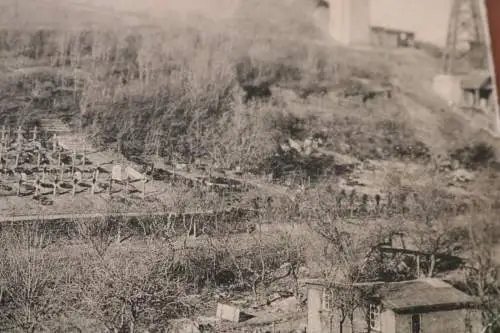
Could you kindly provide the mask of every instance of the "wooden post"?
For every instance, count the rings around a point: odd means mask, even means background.
[[[56,152],[56,150],[58,146],[57,134],[54,134],[52,138],[52,151],[55,152]]]
[[[416,258],[417,278],[418,280],[420,277],[420,256],[417,254]]]
[[[36,176],[35,185],[35,193],[34,195],[35,197],[39,195],[40,185],[40,180],[39,175]]]
[[[60,168],[61,164],[61,152],[59,149],[58,154],[58,165]]]
[[[1,142],[3,146],[5,144],[6,134],[6,130],[5,125],[3,125],[1,131]]]
[[[142,196],[143,200],[145,199],[146,189],[146,187],[147,177],[145,176],[142,181],[143,181],[143,187]]]
[[[41,163],[41,153],[39,149],[37,151],[37,168],[39,168]]]
[[[76,178],[73,178],[73,182],[72,195],[74,197],[76,193],[76,189],[78,181]]]
[[[60,178],[63,179],[64,177],[64,163],[60,164],[59,169],[60,167]]]
[[[86,158],[86,147],[84,147],[82,158],[81,165],[85,166]]]
[[[53,182],[53,197],[55,200],[57,193],[57,187],[58,183],[58,179],[56,176],[56,178]]]
[[[21,126],[19,126],[16,132],[17,134],[17,144],[19,147],[22,143],[23,139],[22,135],[23,131]]]
[[[71,176],[73,177],[75,170],[76,157],[77,155],[76,150],[73,150],[72,161]]]
[[[7,148],[10,144],[10,127],[8,127],[6,133],[5,141],[6,145]]]
[[[42,171],[42,180],[40,181],[44,182],[45,181],[46,167],[44,167]]]
[[[129,178],[127,173],[125,183],[125,194],[128,194],[129,190]]]
[[[113,179],[111,176],[109,180],[108,194],[111,195],[112,193],[112,189]]]
[[[20,196],[22,181],[21,175],[18,181],[17,196]]]
[[[18,147],[16,151],[15,167],[17,168],[19,163],[20,156],[20,152]]]
[[[37,132],[38,134],[37,127],[35,126],[33,131],[32,134],[33,132],[32,140],[35,141],[36,141],[37,137]]]
[[[95,173],[92,179],[91,194],[92,195],[96,194],[95,193],[96,182]]]

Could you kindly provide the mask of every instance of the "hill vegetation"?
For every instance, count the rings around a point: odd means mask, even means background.
[[[365,261],[364,253],[398,233],[410,234],[420,250],[430,254],[424,266],[425,275],[448,278],[450,270],[435,257],[442,253],[465,258],[454,283],[480,298],[486,321],[498,315],[498,264],[495,258],[499,230],[497,220],[499,192],[497,153],[488,140],[476,140],[477,133],[432,94],[430,82],[440,67],[435,58],[417,50],[358,50],[333,46],[304,13],[311,11],[308,2],[270,2],[254,0],[239,4],[230,18],[214,19],[208,16],[162,17],[144,24],[133,25],[99,17],[93,25],[56,25],[23,29],[13,24],[0,30],[0,123],[25,124],[56,115],[93,139],[95,146],[116,149],[131,159],[148,162],[160,140],[160,155],[167,160],[190,163],[199,158],[218,168],[243,170],[257,177],[273,174],[275,183],[287,185],[295,193],[292,200],[276,195],[257,218],[247,222],[258,227],[253,233],[238,235],[228,233],[196,239],[170,234],[162,220],[135,221],[106,219],[95,221],[73,221],[53,230],[41,222],[21,227],[2,227],[0,270],[0,330],[27,332],[67,332],[76,327],[85,332],[162,332],[172,319],[213,313],[216,300],[243,299],[258,304],[283,285],[300,299],[302,291],[299,284],[300,277],[331,277],[340,271],[345,279],[378,278],[416,278],[413,269],[401,269],[401,261],[411,268],[416,263],[398,258],[384,265]],[[312,136],[324,138],[321,154],[308,154],[290,149],[290,142],[303,142]],[[208,194],[194,187],[189,194],[213,206]],[[363,184],[348,193],[341,185],[355,179]],[[390,87],[390,99],[371,95],[380,88]]]

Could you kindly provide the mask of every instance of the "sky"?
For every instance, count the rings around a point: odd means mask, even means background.
[[[401,29],[405,29],[416,33],[416,38],[425,41],[431,42],[443,46],[445,42],[447,30],[448,20],[451,4],[451,0],[370,0],[371,10],[371,25],[376,25]]]
[[[369,0],[371,12],[371,25],[376,25],[404,30],[414,31],[419,39],[443,46],[445,41],[451,0]],[[230,17],[240,1],[246,0],[127,0],[37,0],[37,2],[48,3],[62,1],[69,3],[82,3],[90,6],[114,8],[134,12],[147,12],[158,15],[166,13],[199,11],[217,17]],[[12,4],[20,0],[0,0],[0,3]],[[292,4],[292,0],[281,0]],[[34,0],[25,0],[29,2]]]

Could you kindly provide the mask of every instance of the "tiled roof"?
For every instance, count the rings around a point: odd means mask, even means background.
[[[490,84],[491,80],[491,76],[489,73],[485,72],[479,72],[463,76],[461,80],[461,84],[462,88],[467,89],[477,89],[479,88],[488,89],[488,85]]]
[[[476,304],[476,299],[455,288],[449,284],[439,279],[421,279],[401,282],[377,282],[357,283],[356,286],[360,288],[370,288],[374,287],[376,291],[376,297],[379,298],[384,306],[396,312],[404,312],[412,309],[425,308],[432,308],[448,306],[455,306],[464,307]],[[325,280],[317,279],[302,281],[310,285],[325,285]]]
[[[466,305],[475,303],[475,299],[450,285],[438,279],[425,279],[396,283],[389,283],[380,287],[379,292],[382,302],[386,307],[396,311],[402,311],[414,308],[425,307],[445,306],[450,305]]]

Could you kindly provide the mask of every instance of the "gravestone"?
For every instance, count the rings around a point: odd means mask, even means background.
[[[121,164],[118,164],[113,166],[112,171],[111,179],[121,181],[123,178],[122,172],[122,168]]]
[[[140,180],[144,178],[144,175],[131,167],[126,167],[125,172],[126,170],[126,175],[132,180]]]
[[[236,307],[230,305],[219,303],[217,304],[216,317],[217,319],[222,321],[223,320],[232,321],[230,322],[238,323],[240,320],[240,310]]]

